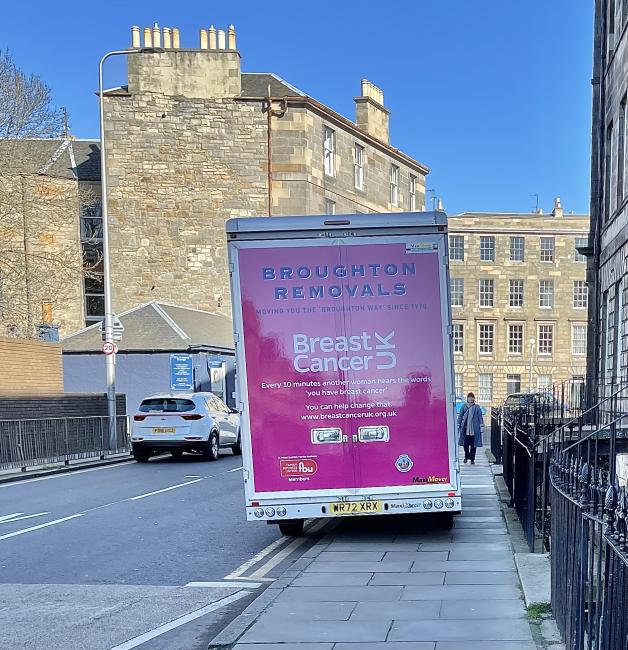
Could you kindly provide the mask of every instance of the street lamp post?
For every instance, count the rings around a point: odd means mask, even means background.
[[[105,342],[114,343],[114,326],[112,302],[110,263],[109,232],[107,181],[105,142],[103,79],[103,67],[106,60],[112,56],[164,52],[163,48],[132,48],[134,49],[117,50],[106,53],[101,59],[99,65],[99,93],[100,127],[102,212],[103,273],[105,306],[104,323],[104,336]],[[117,449],[116,404],[115,377],[115,354],[107,354],[105,358],[106,366],[108,429],[109,450]]]
[[[535,342],[534,338],[530,338],[530,350],[529,373],[529,393],[532,393],[532,373],[533,357],[533,353]]]

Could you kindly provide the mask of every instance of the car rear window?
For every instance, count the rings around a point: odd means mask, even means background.
[[[177,398],[153,398],[149,399],[143,400],[139,408],[140,412],[184,412],[194,410],[196,404],[192,401],[187,399]]]

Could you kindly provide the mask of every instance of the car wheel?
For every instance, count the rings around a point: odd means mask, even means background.
[[[233,453],[233,455],[238,456],[242,455],[241,437],[239,433],[238,436],[237,441],[235,445],[232,449]]]
[[[204,451],[203,456],[205,460],[214,461],[218,460],[219,456],[219,438],[217,432],[212,432],[207,443]]]
[[[133,457],[137,462],[144,463],[148,462],[151,454],[149,450],[133,450]]]
[[[279,523],[279,527],[280,531],[284,536],[297,537],[301,536],[303,533],[304,524],[304,520],[291,520]]]
[[[170,451],[171,455],[176,459],[181,459],[181,458],[183,455],[183,451],[179,449],[175,449]]]

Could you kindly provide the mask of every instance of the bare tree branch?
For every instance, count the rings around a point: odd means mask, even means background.
[[[36,336],[36,324],[41,322],[42,304],[52,302],[55,314],[67,312],[71,305],[80,312],[81,286],[84,265],[88,274],[98,275],[99,258],[84,264],[80,240],[79,217],[81,210],[90,206],[97,200],[91,191],[86,189],[70,174],[56,175],[50,164],[62,143],[49,140],[63,134],[63,114],[52,106],[50,89],[38,76],[23,74],[7,51],[0,51],[0,335],[11,333],[28,337]]]

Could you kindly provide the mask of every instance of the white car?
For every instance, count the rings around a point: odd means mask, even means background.
[[[142,400],[138,411],[133,417],[131,441],[133,456],[137,462],[147,462],[151,455],[168,451],[176,458],[181,457],[184,451],[200,453],[207,460],[218,460],[220,448],[231,448],[236,456],[241,454],[240,421],[238,413],[229,407],[219,398],[211,393],[172,393],[151,395]]]

